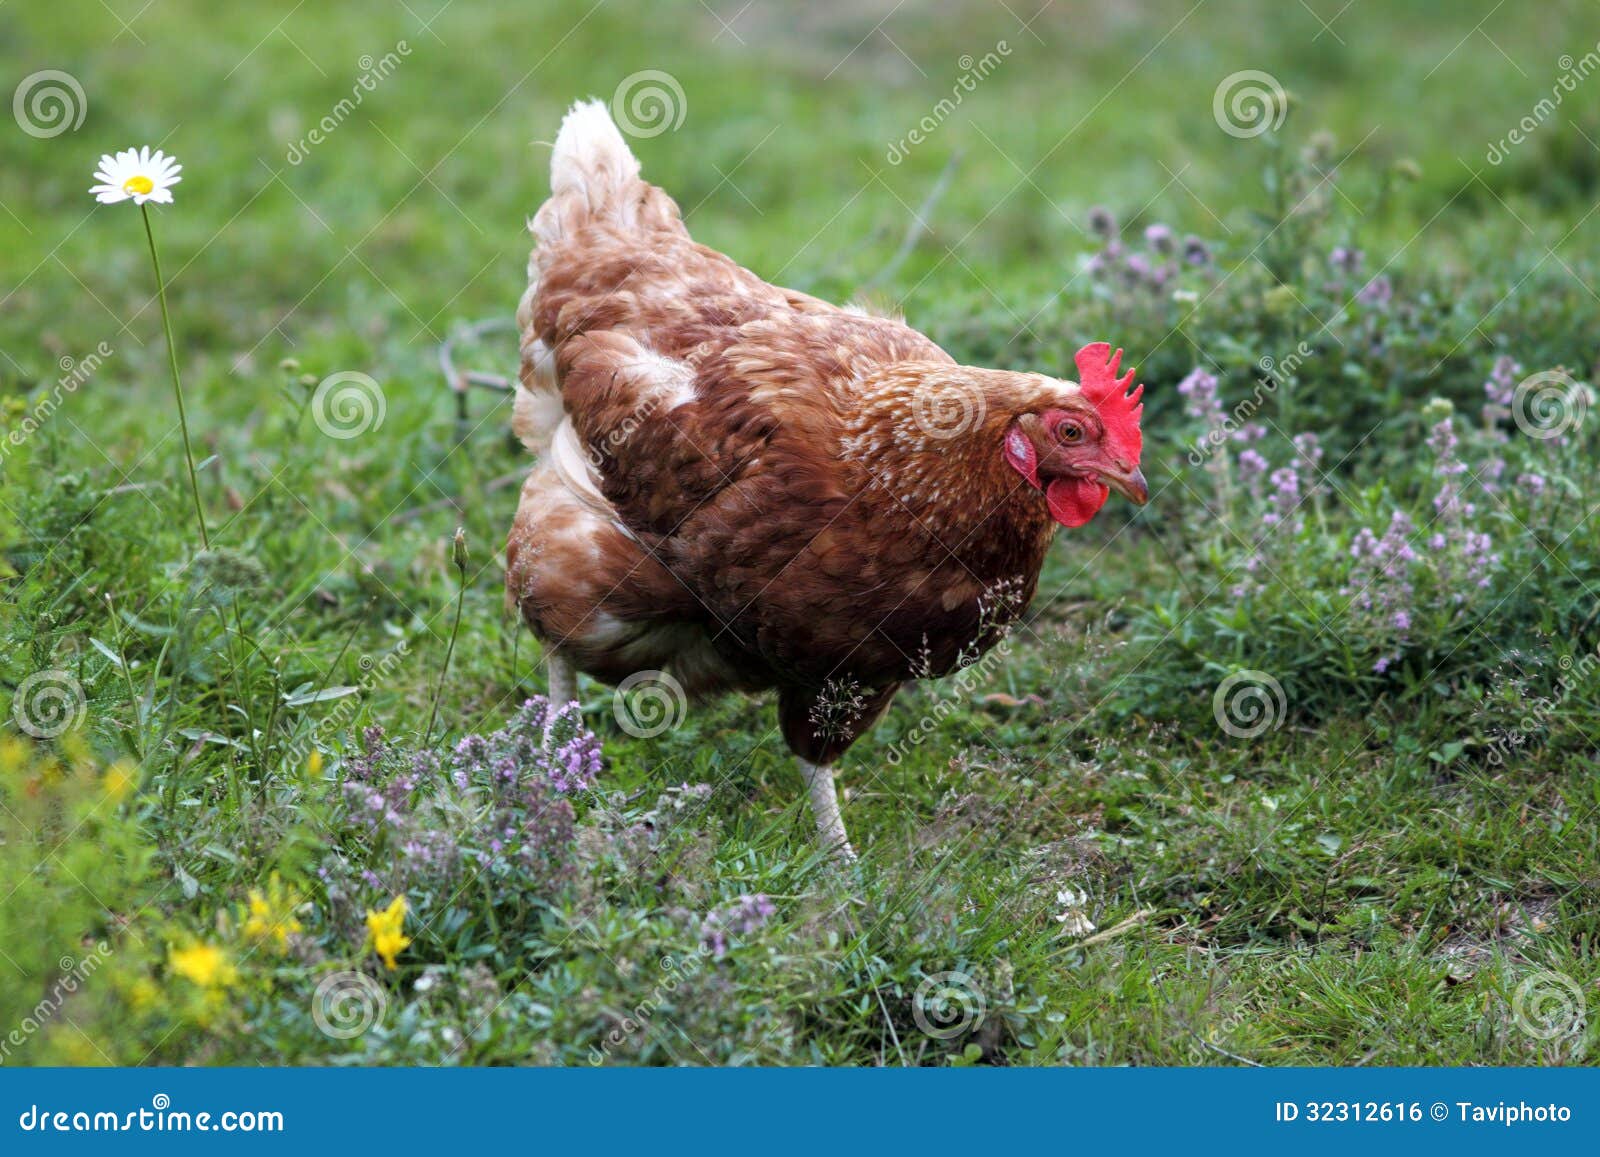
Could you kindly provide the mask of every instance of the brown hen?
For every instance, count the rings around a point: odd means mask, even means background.
[[[832,763],[879,718],[903,681],[948,674],[991,648],[1032,597],[1055,526],[1087,523],[1113,489],[1143,504],[1138,393],[1104,344],[1079,351],[1080,385],[1033,374],[964,367],[906,324],[774,286],[689,237],[672,198],[639,178],[639,166],[601,102],[578,103],[563,121],[552,159],[552,194],[534,217],[528,288],[520,303],[521,371],[513,428],[540,459],[524,486],[507,547],[507,594],[546,647],[551,699],[574,699],[577,669],[613,684],[645,672],[665,672],[691,694],[776,689],[783,735],[800,763],[823,844],[851,856],[835,793]]]

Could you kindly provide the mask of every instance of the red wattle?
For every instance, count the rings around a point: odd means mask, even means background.
[[[1058,523],[1069,528],[1079,527],[1090,521],[1098,512],[1107,499],[1109,490],[1107,486],[1091,478],[1063,478],[1052,479],[1046,490],[1047,501],[1051,515]]]

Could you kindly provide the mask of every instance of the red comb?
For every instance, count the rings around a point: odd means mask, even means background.
[[[1140,429],[1142,385],[1127,389],[1135,376],[1132,370],[1118,378],[1123,351],[1119,348],[1113,354],[1108,343],[1100,342],[1083,346],[1075,356],[1083,395],[1095,405],[1106,431],[1107,439],[1115,453],[1137,464],[1142,447],[1142,435]]]

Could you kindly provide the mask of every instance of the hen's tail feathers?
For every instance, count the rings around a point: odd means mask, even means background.
[[[554,148],[551,163],[551,195],[537,213],[530,227],[541,245],[550,245],[571,236],[590,223],[603,223],[630,228],[639,224],[640,209],[650,201],[651,188],[640,179],[640,166],[603,103],[597,99],[575,103],[563,120]]]
[[[554,148],[551,167],[551,185],[554,196],[581,190],[588,198],[592,209],[598,213],[618,193],[639,179],[640,166],[612,119],[604,103],[598,100],[576,102],[563,120]]]
[[[537,240],[528,267],[529,284],[518,308],[522,358],[521,389],[517,393],[512,427],[529,448],[541,453],[549,451],[563,414],[553,352],[546,344],[535,322],[541,280],[546,270],[565,253],[565,243],[575,240],[589,226],[597,225],[644,234],[660,229],[683,230],[679,213],[670,197],[641,179],[639,163],[601,100],[575,102],[562,121],[551,160],[551,193],[528,225]]]

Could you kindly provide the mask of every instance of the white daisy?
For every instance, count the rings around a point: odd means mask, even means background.
[[[136,150],[129,148],[114,155],[103,155],[93,176],[102,183],[89,189],[100,203],[109,204],[131,199],[139,206],[150,200],[163,205],[174,201],[170,188],[181,180],[178,174],[182,167],[159,149],[153,153],[147,146]]]

